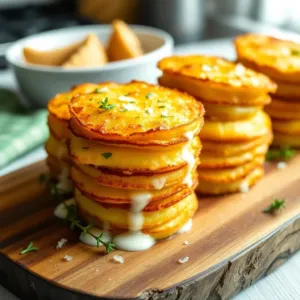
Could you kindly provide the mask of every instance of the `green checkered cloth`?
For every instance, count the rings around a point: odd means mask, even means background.
[[[0,89],[0,169],[15,159],[45,142],[48,135],[48,131],[46,122],[47,116],[47,111],[45,110],[28,111],[21,105],[17,96],[11,91],[4,89]]]

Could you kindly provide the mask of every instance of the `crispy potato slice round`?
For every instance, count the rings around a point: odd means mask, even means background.
[[[185,209],[179,214],[174,218],[158,226],[151,228],[146,228],[142,230],[145,233],[150,235],[157,240],[162,239],[168,238],[173,235],[191,219],[195,213],[198,207],[198,203],[197,198],[193,192],[191,199]],[[79,212],[82,218],[83,219],[88,222],[91,222],[100,228],[104,223],[98,218],[90,214],[82,208],[79,208]],[[114,225],[110,225],[110,231],[114,234],[125,232],[124,228],[121,228]]]
[[[252,118],[246,120],[229,122],[219,121],[213,121],[207,120],[204,125],[200,133],[200,139],[202,140],[231,142],[232,141],[246,141],[260,137],[265,135],[269,133],[271,129],[272,124],[270,119],[268,115],[262,111],[258,111]]]
[[[274,118],[272,119],[273,129],[274,131],[279,133],[297,137],[300,138],[300,120],[279,120]]]
[[[286,100],[295,102],[300,100],[300,93],[299,84],[291,83],[293,84],[282,82],[277,82],[277,85],[278,87],[276,91],[275,96],[279,98],[283,98]]]
[[[95,179],[75,168],[72,168],[70,176],[73,182],[77,189],[81,191],[85,196],[97,202],[115,204],[131,204],[131,199],[130,197],[140,191],[132,189],[126,189],[110,187],[103,185],[99,184]],[[176,194],[178,197],[180,192],[185,189],[187,193],[191,193],[191,189],[188,189],[188,185],[182,182],[182,183],[168,187],[157,189],[151,190],[147,190],[151,195],[150,201],[156,201],[164,199]],[[192,176],[195,184],[197,183],[197,177],[195,169]]]
[[[159,80],[160,84],[170,87],[177,88],[186,92],[207,102],[230,104],[241,105],[263,105],[270,100],[265,95],[270,92],[275,92],[276,88],[276,84],[271,81],[268,77],[244,67],[240,64],[236,64],[218,57],[206,56],[173,56],[162,59],[157,66],[163,71],[163,75]]]
[[[48,140],[46,141],[45,148],[46,152],[50,155],[58,159],[59,160],[64,160],[69,161],[69,157],[68,150],[66,143],[57,139],[52,135],[50,133]]]
[[[130,172],[126,174],[118,172],[119,173],[114,173],[108,170],[98,169],[92,166],[84,165],[80,165],[74,162],[73,166],[83,172],[87,174],[93,178],[99,183],[106,186],[125,189],[159,189],[163,187],[169,187],[175,185],[181,184],[183,180],[187,177],[187,175],[190,170],[188,164],[176,170],[157,174],[133,174]],[[193,173],[199,163],[198,158],[192,171]]]
[[[264,162],[264,156],[256,156],[253,160],[242,165],[236,167],[219,169],[210,169],[206,168],[206,169],[203,168],[199,169],[198,167],[198,177],[199,181],[202,180],[209,181],[215,183],[230,183],[244,177],[250,172],[258,166],[262,165]]]
[[[272,37],[255,34],[246,34],[240,36],[235,39],[235,45],[238,57],[238,60],[247,66],[265,74],[276,80],[283,82],[287,82],[300,83],[300,44],[291,41],[283,40]]]
[[[266,144],[270,145],[272,141],[273,138],[272,131],[269,131],[268,133],[262,136],[255,139],[249,141],[235,142],[203,141],[203,151],[215,153],[215,156],[232,156],[240,154],[251,150],[261,145]]]
[[[223,194],[239,192],[244,183],[249,187],[253,186],[257,181],[263,177],[264,173],[264,171],[262,167],[257,167],[254,169],[243,178],[237,180],[233,182],[227,183],[219,183],[203,180],[199,180],[199,183],[196,189],[196,193],[198,194],[205,195],[221,195]]]
[[[274,131],[274,139],[272,144],[275,146],[279,146],[282,147],[287,146],[296,148],[300,148],[300,136],[290,135],[284,134]]]
[[[231,156],[218,156],[214,153],[212,152],[202,151],[201,154],[201,163],[198,168],[200,169],[204,168],[210,168],[214,169],[219,168],[225,168],[237,166],[244,164],[252,160],[257,156],[264,156],[268,150],[269,146],[268,144],[263,144],[265,145],[260,145],[256,147],[255,148],[243,153]]]
[[[92,93],[73,97],[69,105],[72,118],[70,125],[72,131],[76,134],[88,139],[96,139],[106,141],[123,141],[127,142],[159,140],[163,140],[172,141],[173,138],[183,138],[187,127],[203,117],[204,111],[202,104],[196,101],[192,96],[173,90],[140,82],[134,81],[127,84],[106,84],[101,85],[101,89],[106,91],[99,93]]]
[[[243,120],[248,119],[252,117],[258,112],[262,110],[262,106],[237,106],[233,105],[215,104],[204,102],[203,103],[206,112],[205,117],[207,120],[216,121],[216,120],[229,121]]]
[[[110,61],[115,61],[137,57],[143,55],[143,50],[140,42],[138,38],[134,32],[130,28],[126,23],[121,20],[115,20],[112,22],[113,30],[108,43],[107,52]]]
[[[275,98],[274,97],[270,105],[265,106],[265,111],[273,118],[281,120],[300,120],[300,102],[292,101],[287,101]]]
[[[165,172],[177,169],[187,164],[186,160],[184,156],[184,151],[192,152],[195,158],[199,155],[201,147],[199,139],[197,136],[187,143],[178,145],[177,147],[167,147],[159,150],[153,151],[143,148],[123,147],[113,146],[93,141],[89,141],[72,135],[70,140],[69,149],[69,154],[71,158],[79,164],[92,165],[102,168],[113,170],[117,172],[125,173],[158,173]]]
[[[91,200],[84,196],[77,190],[75,192],[75,200],[77,205],[83,216],[86,214],[83,212],[87,212],[88,216],[92,216],[98,219],[98,223],[107,223],[113,226],[120,228],[128,229],[128,218],[130,211],[127,209],[117,208],[114,206],[109,207],[105,207],[98,202]],[[143,230],[156,227],[161,225],[175,218],[183,212],[189,205],[195,197],[194,192],[180,201],[169,207],[160,210],[150,211],[144,211],[142,212],[144,219]]]

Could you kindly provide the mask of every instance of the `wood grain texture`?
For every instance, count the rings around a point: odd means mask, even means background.
[[[0,179],[0,225],[1,229],[0,244],[0,282],[21,297],[32,299],[163,299],[227,299],[275,269],[300,247],[300,155],[296,156],[284,170],[278,170],[275,165],[268,166],[265,178],[248,193],[215,198],[200,198],[199,209],[194,219],[193,230],[187,234],[174,236],[171,240],[162,241],[146,252],[134,253],[116,251],[108,255],[104,254],[104,249],[91,248],[78,242],[78,233],[69,231],[65,223],[53,217],[53,209],[56,205],[45,193],[44,189],[37,181],[38,174],[46,169],[43,162],[34,165]],[[275,216],[260,213],[275,197],[286,198],[287,206],[283,212]],[[20,248],[24,247],[31,241],[40,248],[38,252],[22,256],[19,255]],[[112,259],[115,254],[122,255],[126,261],[122,265],[114,263]],[[60,250],[56,250],[57,241],[64,237],[68,239],[66,246]],[[178,259],[189,255],[189,261],[185,264],[179,264]],[[62,259],[66,254],[74,256],[72,262],[66,262]],[[189,245],[182,245],[185,240],[189,240]]]

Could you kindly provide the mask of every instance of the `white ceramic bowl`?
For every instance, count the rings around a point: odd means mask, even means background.
[[[54,67],[34,65],[26,63],[23,56],[23,49],[25,46],[40,50],[48,50],[62,47],[83,39],[89,33],[96,33],[105,45],[111,33],[111,25],[93,25],[91,26],[84,26],[55,30],[35,35],[15,42],[6,52],[6,58],[14,73],[21,93],[27,100],[31,104],[36,107],[45,107],[48,101],[57,93],[69,90],[73,85],[85,82],[101,82],[105,81],[126,82],[130,81],[134,79],[150,82],[156,82],[158,71],[155,64],[162,58],[171,54],[173,50],[173,38],[167,33],[158,29],[142,26],[135,25],[131,26],[141,42],[142,46],[146,53],[140,57],[109,63],[101,67],[81,68],[64,69],[59,67]]]

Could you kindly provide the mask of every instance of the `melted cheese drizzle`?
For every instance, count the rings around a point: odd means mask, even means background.
[[[54,215],[59,218],[62,219],[66,219],[68,211],[67,212],[66,205],[70,205],[75,204],[75,202],[74,198],[71,198],[63,202],[58,205],[57,206],[54,211]]]
[[[159,190],[163,188],[165,184],[167,178],[165,176],[161,176],[161,177],[153,179],[152,182],[152,186],[157,190]]]
[[[58,189],[65,193],[69,193],[72,192],[73,188],[73,186],[72,182],[69,178],[69,168],[67,164],[61,161],[61,172],[58,176],[59,183],[58,181],[57,187]]]
[[[182,234],[188,232],[192,229],[192,219],[188,219],[190,220],[180,228],[177,232],[177,233]]]
[[[189,147],[194,135],[195,134],[191,131],[184,134],[184,135],[188,140],[188,141],[187,145],[183,148],[182,155],[183,160],[187,162],[188,166],[188,169],[187,174],[183,182],[184,183],[188,185],[188,187],[191,187],[193,183],[192,174],[192,170],[194,166],[195,162],[195,159],[193,154],[190,150]]]
[[[155,244],[155,240],[149,235],[142,233],[141,230],[143,228],[143,224],[144,220],[142,212],[149,202],[151,198],[151,194],[147,192],[141,192],[139,193],[133,193],[130,195],[131,203],[131,210],[129,214],[129,232],[117,235],[113,238],[113,242],[117,248],[122,250],[129,251],[141,251],[146,250],[150,248]]]

